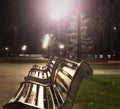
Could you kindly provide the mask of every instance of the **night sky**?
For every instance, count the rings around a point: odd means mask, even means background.
[[[24,44],[28,46],[29,51],[33,51],[32,50],[36,51],[40,51],[40,50],[42,46],[41,37],[43,33],[43,32],[49,24],[50,20],[50,11],[49,13],[50,8],[50,4],[49,1],[51,0],[0,0],[0,48],[2,44],[2,47],[8,46],[8,47],[13,45],[13,43],[14,35],[16,34],[16,44],[19,48]],[[17,31],[16,33],[13,30],[14,27],[16,27]],[[43,28],[44,26],[44,29]]]
[[[40,48],[36,46],[41,46],[40,41],[40,36],[42,29],[42,19],[45,19],[48,15],[48,11],[47,13],[48,8],[47,3],[46,5],[45,0],[0,0],[0,38],[1,40],[4,39],[3,41],[6,42],[3,44],[10,45],[12,42],[12,37],[11,27],[15,25],[17,28],[17,44],[21,46],[23,44],[27,44],[31,47],[35,47],[35,49]]]

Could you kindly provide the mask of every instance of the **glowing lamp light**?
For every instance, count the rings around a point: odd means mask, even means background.
[[[118,28],[114,27],[113,26],[113,30],[116,30]]]
[[[53,19],[57,19],[63,16],[65,16],[70,7],[71,3],[71,1],[69,0],[52,0],[51,3],[51,18]]]
[[[64,49],[65,46],[62,44],[60,44],[59,47],[60,49]]]
[[[5,47],[5,50],[8,51],[10,49],[7,47]]]
[[[47,48],[49,43],[50,38],[49,34],[46,34],[44,40],[43,44],[43,48]]]
[[[21,49],[22,51],[26,51],[27,47],[26,45],[23,45]]]

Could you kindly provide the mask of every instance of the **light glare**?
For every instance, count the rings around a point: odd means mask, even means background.
[[[5,47],[5,50],[8,51],[10,49],[7,47]]]
[[[69,0],[52,0],[51,3],[52,5],[51,12],[52,10],[51,15],[52,20],[53,19],[57,19],[63,16],[65,16],[70,7],[71,1]]]
[[[113,26],[113,30],[116,30],[118,28],[114,27]]]
[[[65,46],[62,44],[60,44],[59,47],[60,49],[64,49]]]
[[[21,51],[26,51],[27,47],[26,45],[23,45],[21,49],[23,50]]]
[[[49,43],[50,38],[49,34],[46,34],[44,40],[43,44],[43,48],[47,48],[47,47]]]

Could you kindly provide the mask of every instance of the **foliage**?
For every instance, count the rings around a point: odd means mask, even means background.
[[[67,29],[68,29],[67,32],[67,37],[69,41],[68,40],[67,52],[70,56],[68,57],[77,58],[76,56],[78,47],[79,46],[80,46],[82,56],[84,58],[88,57],[88,55],[92,54],[92,53],[94,49],[94,44],[93,37],[88,33],[89,31],[88,32],[89,28],[88,29],[89,18],[85,16],[87,16],[87,12],[86,14],[84,10],[80,13],[80,20],[78,20],[78,14],[76,11],[73,15],[72,13],[72,18]],[[80,31],[80,42],[81,44],[79,45],[78,42],[78,31]],[[78,26],[80,26],[80,30],[78,30]],[[78,25],[78,22],[80,22],[80,25]]]
[[[67,57],[76,58],[77,50],[77,16],[74,15],[71,20],[71,22],[67,28],[66,36],[67,38],[66,43],[67,41],[66,46],[66,51]]]
[[[111,54],[111,56],[116,55],[114,56],[119,58],[120,50],[120,37],[119,39],[120,30],[119,32],[120,26],[120,20],[119,22],[120,16],[119,12],[120,10],[120,5],[119,0],[98,0],[94,0],[90,1],[86,0],[80,3],[84,6],[81,7],[79,11],[80,11],[80,18],[81,20],[79,21],[80,23],[80,33],[81,41],[80,39],[81,45],[81,53],[83,57],[86,57],[90,55],[94,55],[97,54],[98,59],[101,53],[103,56],[106,59],[108,54]],[[75,10],[74,14],[73,12],[70,19],[69,26],[67,26],[68,31],[67,35],[68,39],[67,53],[71,55],[69,56],[76,57],[77,50],[78,46],[77,41],[78,40],[77,36],[78,32],[77,27],[78,29],[78,20],[77,16],[78,12]],[[113,29],[114,26],[118,28],[117,29],[115,32]],[[78,4],[77,5],[78,7]]]
[[[112,57],[114,53],[112,52],[115,52],[115,56],[117,56],[117,53],[115,45],[116,45],[118,49],[120,49],[118,41],[117,44],[115,40],[119,40],[120,42],[120,40],[117,35],[118,34],[114,35],[115,31],[114,32],[113,27],[118,25],[120,23],[118,19],[119,17],[120,19],[120,15],[118,15],[118,12],[119,10],[120,12],[120,8],[119,4],[116,4],[116,2],[120,2],[118,0],[114,1],[110,0],[107,0],[103,1],[96,1],[96,3],[94,5],[94,10],[92,12],[93,14],[91,16],[91,21],[92,21],[90,25],[90,28],[92,23],[92,25],[91,32],[94,33],[95,50],[95,53],[93,53],[98,55],[98,58],[100,54],[103,54],[104,58],[107,58],[107,54],[111,54]],[[118,9],[118,11],[117,11],[116,9]]]
[[[47,53],[48,56],[58,56],[59,55],[59,51],[58,47],[59,49],[58,43],[55,37],[56,36],[51,36],[50,39],[49,45]]]

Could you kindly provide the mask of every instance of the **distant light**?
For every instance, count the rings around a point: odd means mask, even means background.
[[[7,47],[5,47],[5,50],[8,51],[10,49]]]
[[[59,47],[60,49],[64,49],[65,46],[62,44],[60,44]]]
[[[21,49],[22,51],[26,51],[27,47],[26,45],[23,45]]]
[[[117,27],[113,27],[113,30],[117,30]]]
[[[54,34],[50,34],[51,38],[53,35]]]
[[[43,48],[47,48],[49,43],[50,38],[49,34],[46,34],[44,40],[43,44]]]

